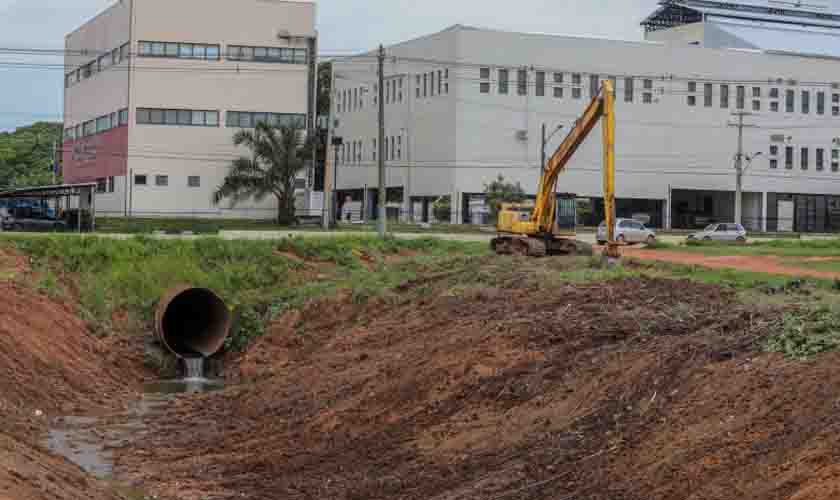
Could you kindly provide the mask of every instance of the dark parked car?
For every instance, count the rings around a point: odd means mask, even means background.
[[[67,226],[65,222],[50,216],[43,212],[39,213],[28,210],[13,210],[12,213],[4,217],[2,221],[3,230],[10,231],[61,231],[65,230]]]

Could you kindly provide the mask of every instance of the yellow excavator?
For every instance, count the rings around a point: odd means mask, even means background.
[[[575,153],[599,121],[603,119],[603,174],[604,202],[608,240],[604,253],[609,258],[620,258],[619,248],[614,238],[615,226],[615,161],[614,157],[615,121],[614,107],[615,99],[614,87],[609,79],[602,83],[598,96],[593,99],[564,140],[548,161],[541,176],[535,203],[510,203],[502,204],[499,212],[497,226],[498,235],[490,243],[496,254],[515,254],[539,257],[547,255],[573,255],[582,252],[587,245],[576,240],[576,196],[557,194],[558,175],[563,172]]]

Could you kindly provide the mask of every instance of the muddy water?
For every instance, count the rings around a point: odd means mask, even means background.
[[[56,454],[63,456],[97,478],[102,479],[114,479],[113,450],[149,432],[147,423],[148,419],[165,411],[171,402],[180,394],[193,394],[217,390],[223,387],[223,382],[204,379],[195,378],[190,379],[153,382],[145,385],[143,396],[125,412],[111,415],[91,417],[70,416],[55,418],[43,445]]]

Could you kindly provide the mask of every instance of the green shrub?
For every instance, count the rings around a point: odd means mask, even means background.
[[[840,315],[826,307],[811,311],[785,314],[782,323],[781,332],[768,340],[766,345],[767,351],[782,353],[788,356],[799,358],[807,358],[819,354],[836,350],[840,347]]]

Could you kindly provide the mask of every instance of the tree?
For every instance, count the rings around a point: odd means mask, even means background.
[[[505,181],[503,176],[499,175],[497,179],[488,184],[485,184],[485,196],[486,202],[490,209],[493,218],[496,218],[500,209],[502,203],[516,203],[524,201],[526,197],[525,193],[519,182],[513,183]]]
[[[0,189],[11,187],[23,187],[52,184],[52,172],[51,168],[53,143],[61,144],[63,124],[40,122],[27,127],[21,127],[12,132],[0,133]]]
[[[304,168],[311,141],[302,141],[303,129],[299,127],[278,127],[261,122],[252,130],[241,130],[234,135],[234,144],[247,147],[252,153],[252,157],[241,157],[233,161],[226,177],[213,194],[213,203],[218,204],[229,197],[232,207],[245,199],[252,199],[258,202],[269,196],[274,196],[278,203],[277,223],[285,225],[294,221],[295,182],[298,175]]]

